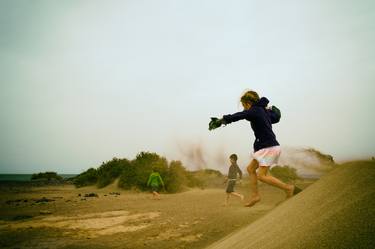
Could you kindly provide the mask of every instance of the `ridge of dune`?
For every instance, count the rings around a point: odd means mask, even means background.
[[[341,164],[334,170],[300,193],[277,207],[265,216],[244,228],[227,236],[209,246],[208,249],[224,249],[228,248],[235,249],[255,248],[259,249],[282,248],[375,248],[375,161],[360,161]]]

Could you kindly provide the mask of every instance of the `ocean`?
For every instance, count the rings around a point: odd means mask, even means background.
[[[0,174],[0,181],[31,181],[32,174]],[[64,178],[64,179],[76,176],[78,174],[60,174],[58,175]]]

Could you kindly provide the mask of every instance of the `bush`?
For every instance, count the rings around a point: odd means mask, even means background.
[[[49,181],[53,179],[61,181],[62,180],[64,179],[55,172],[43,172],[45,173],[39,172],[41,173],[34,174],[32,175],[31,180],[47,180]]]
[[[96,184],[98,180],[98,173],[96,169],[92,168],[91,168],[86,171],[73,178],[73,182],[76,187],[81,187],[85,186],[92,185]]]
[[[203,170],[205,174],[214,176],[219,177],[223,177],[223,175],[220,171],[211,169],[205,169]]]
[[[158,172],[159,172],[163,180],[164,180],[167,175],[168,169],[168,164],[166,159],[162,157],[155,153],[145,152],[140,152],[136,157],[131,163],[131,167],[126,168],[122,173],[119,182],[119,186],[123,188],[128,189],[134,187],[141,190],[147,190],[147,180],[153,169]]]
[[[137,176],[136,169],[133,164],[130,164],[126,167],[125,167],[121,174],[118,184],[118,186],[124,189],[126,189],[128,190],[137,185]]]
[[[95,185],[100,188],[106,186],[111,183],[117,178],[119,178],[118,185],[121,188],[129,190],[130,189],[135,189],[143,191],[148,190],[147,183],[149,176],[153,170],[159,172],[164,182],[166,191],[172,193],[180,192],[186,187],[195,187],[204,188],[207,186],[215,186],[211,183],[221,181],[222,183],[222,174],[216,170],[207,169],[194,172],[190,172],[186,170],[181,161],[173,161],[168,164],[166,158],[162,157],[155,153],[145,152],[140,152],[134,160],[130,161],[126,159],[122,159],[114,158],[107,162],[103,162],[101,166],[96,169],[95,168],[91,168],[75,177],[72,180],[76,187]]]
[[[97,187],[101,188],[106,186],[112,183],[115,179],[119,177],[122,173],[130,164],[129,160],[125,159],[121,159],[113,158],[112,160],[104,163],[97,169],[98,177],[97,183]]]
[[[183,186],[186,186],[187,182],[187,172],[180,161],[172,161],[169,166],[167,174],[164,180],[165,186],[167,192],[174,193],[179,192],[183,190]]]
[[[203,189],[207,187],[221,187],[223,183],[223,176],[221,172],[217,170],[209,169],[205,169],[196,171],[190,172],[188,172],[188,186],[194,188],[192,187],[197,187]]]
[[[297,171],[296,169],[289,166],[273,166],[270,171],[272,175],[281,180],[285,182],[292,182],[298,179]]]

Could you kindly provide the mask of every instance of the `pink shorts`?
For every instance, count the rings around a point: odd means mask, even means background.
[[[258,161],[260,167],[261,166],[265,166],[269,167],[277,164],[279,158],[281,153],[281,149],[280,146],[271,146],[273,147],[264,148],[254,153],[253,154],[254,159]]]

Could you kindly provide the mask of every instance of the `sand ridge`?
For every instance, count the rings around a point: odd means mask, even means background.
[[[288,248],[374,248],[375,240],[373,234],[375,230],[375,162],[353,162],[342,165],[290,200],[281,204],[266,215],[241,230],[230,235],[211,245],[207,249],[222,249],[226,248],[237,249],[255,248],[259,249]]]

